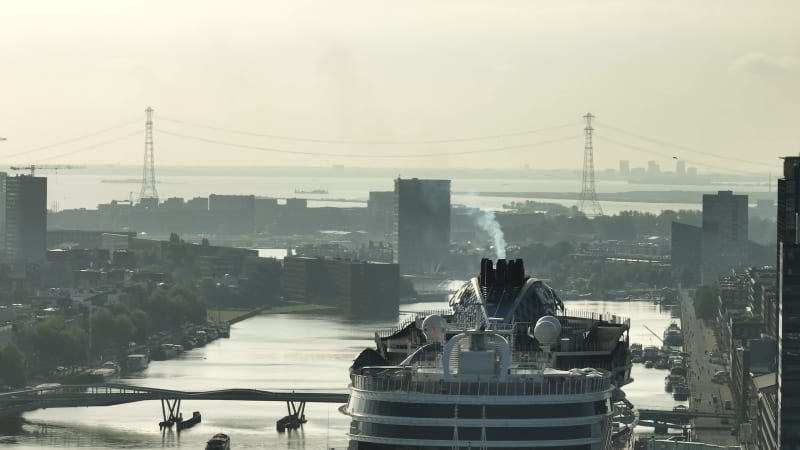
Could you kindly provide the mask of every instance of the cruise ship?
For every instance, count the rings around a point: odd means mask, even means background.
[[[613,428],[612,423],[629,407],[620,388],[630,381],[629,320],[620,316],[567,312],[554,290],[541,280],[525,276],[523,260],[498,260],[496,265],[487,259],[481,261],[480,275],[466,282],[451,298],[449,311],[419,314],[397,328],[375,334],[376,348],[364,350],[355,360],[350,370],[349,400],[342,411],[351,417],[348,450],[477,449],[535,448],[540,449],[597,450],[613,448],[613,442],[631,433],[629,428]]]

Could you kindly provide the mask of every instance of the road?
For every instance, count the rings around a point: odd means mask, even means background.
[[[712,377],[716,371],[729,369],[721,364],[712,364],[709,359],[709,354],[718,348],[717,341],[712,327],[706,325],[702,320],[695,317],[692,299],[688,297],[688,293],[685,289],[680,291],[681,303],[681,323],[684,335],[684,351],[688,353],[688,380],[690,391],[690,408],[696,410],[704,412],[723,412],[726,401],[733,401],[729,386],[725,384],[716,384],[711,381]],[[720,445],[738,445],[736,437],[731,435],[730,429],[734,424],[723,424],[719,419],[703,418],[694,419],[695,431],[694,441]]]

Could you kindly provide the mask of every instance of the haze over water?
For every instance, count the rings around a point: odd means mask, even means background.
[[[234,194],[284,198],[297,197],[310,199],[309,206],[316,207],[322,206],[353,207],[365,206],[369,191],[390,191],[394,189],[393,177],[401,176],[405,178],[416,176],[414,171],[398,169],[398,174],[383,176],[361,176],[337,175],[332,169],[328,176],[290,176],[249,174],[245,173],[234,175],[233,169],[217,174],[208,169],[196,168],[170,172],[158,176],[158,190],[162,200],[171,197],[206,197],[210,194]],[[96,170],[89,171],[75,170],[48,174],[48,201],[51,208],[56,201],[59,209],[87,208],[94,209],[98,204],[138,198],[140,173],[131,169],[123,172],[116,170],[107,175],[101,174]],[[500,176],[489,178],[478,178],[468,175],[452,177],[452,203],[498,211],[505,204],[515,201],[535,200],[556,203],[570,207],[576,204],[575,200],[536,198],[480,196],[478,192],[580,192],[580,177],[577,173],[574,179],[542,178],[532,175]],[[736,185],[730,184],[687,186],[651,184],[643,185],[631,184],[621,180],[597,180],[597,192],[604,193],[639,191],[657,191],[680,190],[711,192],[724,189],[739,191],[767,192],[766,180],[761,184]],[[602,206],[605,214],[615,214],[625,210],[634,210],[658,213],[665,209],[701,209],[701,204],[684,203],[603,202]],[[295,190],[327,189],[328,194],[295,194]],[[328,200],[357,200],[361,202],[337,202]],[[103,182],[103,180],[123,180],[128,182]]]
[[[204,347],[192,350],[174,360],[154,362],[138,376],[119,380],[125,383],[163,388],[196,391],[226,388],[253,388],[271,390],[320,390],[328,392],[346,392],[348,369],[353,359],[363,348],[375,346],[372,338],[374,330],[395,325],[395,321],[353,321],[329,315],[261,315],[233,325],[230,339],[220,339]],[[268,402],[239,402],[183,401],[182,410],[185,418],[197,409],[203,414],[202,423],[179,434],[173,431],[162,434],[156,424],[162,419],[160,402],[144,402],[107,407],[41,410],[24,415],[32,423],[25,426],[25,435],[13,438],[26,449],[74,448],[99,449],[202,448],[213,434],[223,432],[231,436],[232,448],[301,449],[345,448],[349,419],[338,412],[336,404],[308,404],[306,411],[308,422],[299,432],[277,434],[274,422],[286,413],[285,404]],[[567,309],[611,313],[630,317],[632,321],[631,342],[655,345],[658,341],[643,328],[645,324],[659,334],[671,322],[670,313],[647,301],[582,301],[566,301]],[[633,372],[635,382],[625,388],[628,398],[639,407],[668,409],[677,404],[663,388],[664,371],[644,368],[638,363]],[[402,305],[403,312],[446,308],[446,302]]]

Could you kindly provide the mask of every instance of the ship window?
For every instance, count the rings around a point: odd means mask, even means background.
[[[591,425],[576,425],[575,426],[537,427],[485,427],[486,441],[507,441],[581,439],[591,437]],[[451,440],[454,435],[454,428],[449,426],[414,426],[361,422],[361,435],[389,438],[407,438],[437,440]],[[458,427],[458,436],[460,440],[468,440],[481,441],[484,429],[478,427]]]
[[[608,410],[607,403],[602,400],[594,402],[574,403],[552,405],[487,405],[485,409],[486,419],[507,419],[566,418],[606,414]],[[445,418],[451,418],[456,417],[454,405],[431,404],[377,401],[351,397],[350,406],[353,412],[359,414],[400,417]],[[460,404],[458,408],[457,417],[471,419],[483,418],[484,411],[482,405],[476,405]]]

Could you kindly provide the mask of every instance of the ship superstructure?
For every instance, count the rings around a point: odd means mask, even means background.
[[[625,397],[619,388],[630,381],[629,322],[626,318],[586,313],[567,313],[554,290],[541,280],[525,277],[523,261],[482,260],[480,275],[467,282],[450,300],[451,311],[417,315],[398,328],[376,335],[376,349],[368,349],[361,353],[351,368],[350,399],[344,411],[351,416],[350,449],[451,449],[460,448],[493,449],[497,448],[610,449],[613,438],[611,424],[616,411],[613,403]]]

